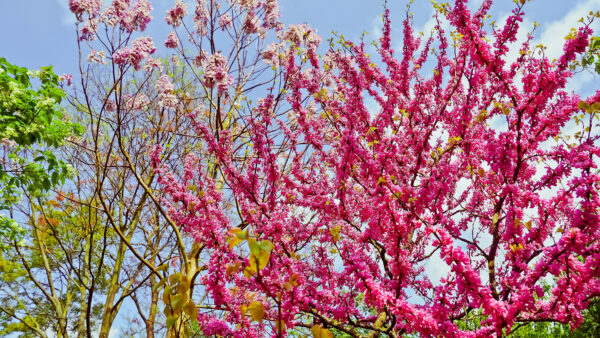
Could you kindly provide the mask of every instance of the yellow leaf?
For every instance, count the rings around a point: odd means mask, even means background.
[[[273,245],[271,241],[267,240],[264,240],[260,242],[259,247],[261,251],[264,251],[271,252],[274,246]]]
[[[252,238],[249,238],[248,240],[248,244],[251,254],[255,256],[258,256],[260,252],[260,248],[259,244],[256,239]]]
[[[182,278],[182,274],[180,273],[176,273],[170,276],[169,277],[169,281],[171,285],[172,285],[179,282]]]
[[[177,316],[169,316],[166,321],[167,328],[171,328],[176,322],[178,318]]]
[[[248,306],[248,310],[253,320],[258,321],[262,321],[262,318],[263,320],[265,314],[264,307],[261,302],[254,301]]]
[[[333,338],[333,336],[331,332],[327,329],[320,327],[322,326],[317,325],[313,325],[311,329],[311,334],[312,332],[313,337],[318,338]]]
[[[183,310],[185,303],[186,305],[187,300],[187,296],[184,294],[176,294],[172,299],[172,307],[175,312],[178,313],[182,310]]]
[[[332,236],[334,242],[337,242],[339,239],[340,238],[341,226],[338,225],[330,229],[330,232]]]
[[[251,277],[255,274],[256,274],[256,271],[251,269],[250,267],[246,267],[244,270],[244,276],[249,279]]]
[[[239,271],[240,265],[239,261],[234,264],[228,265],[226,271],[226,275],[229,276],[230,276],[238,271]]]
[[[235,228],[228,231],[231,235],[228,240],[229,248],[232,248],[247,239],[247,231],[242,231],[242,230],[238,228]]]
[[[257,272],[265,267],[268,263],[270,256],[270,252],[266,251],[260,251],[258,257],[253,254],[250,255],[249,260],[250,264],[250,268],[253,272]]]
[[[197,320],[198,314],[198,310],[194,302],[190,301],[184,305],[184,311],[193,321],[196,320]]]

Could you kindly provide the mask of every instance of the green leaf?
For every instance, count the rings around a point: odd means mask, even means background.
[[[178,316],[168,316],[166,320],[166,325],[168,329],[172,328],[176,322],[178,318]]]

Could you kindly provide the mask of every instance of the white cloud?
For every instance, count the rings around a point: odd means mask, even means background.
[[[600,0],[588,0],[575,5],[566,15],[559,19],[552,22],[542,24],[543,32],[535,42],[535,44],[541,43],[547,47],[546,51],[546,55],[551,59],[557,58],[561,56],[564,43],[564,38],[572,28],[580,25],[578,22],[580,18],[586,17],[590,11],[597,11],[600,7]],[[594,80],[594,76],[588,72],[583,72],[575,76],[567,85],[566,90],[584,94],[590,83]],[[597,32],[600,27],[597,20],[593,23],[592,28]]]
[[[65,25],[66,26],[71,26],[75,24],[76,23],[76,19],[72,12],[69,10],[68,1],[69,0],[55,0],[58,4],[63,10],[63,14],[61,18],[61,24]]]
[[[578,21],[579,19],[587,16],[590,11],[597,11],[600,7],[600,0],[588,0],[575,5],[566,15],[559,19],[552,22],[544,23],[541,26],[544,30],[540,37],[537,41],[544,44],[547,48],[546,53],[549,58],[558,58],[562,53],[562,48],[564,44],[564,38],[569,32],[571,28],[578,26]],[[593,28],[598,28],[598,23],[596,22]]]

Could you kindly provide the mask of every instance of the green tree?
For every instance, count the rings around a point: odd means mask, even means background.
[[[80,128],[77,124],[71,122],[61,109],[59,105],[65,94],[59,86],[59,77],[52,72],[52,67],[43,67],[38,71],[33,71],[11,64],[5,58],[0,59],[0,211],[9,211],[8,217],[0,214],[0,236],[13,240],[23,231],[11,217],[13,205],[18,201],[24,190],[36,196],[63,182],[69,171],[68,165],[56,157],[51,150],[62,145],[70,135],[78,133]]]
[[[571,338],[600,337],[600,300],[598,298],[591,301],[588,309],[582,312],[583,321],[579,327],[573,330],[567,325],[554,322],[533,322],[520,324],[514,327],[510,337],[529,338],[556,337]]]

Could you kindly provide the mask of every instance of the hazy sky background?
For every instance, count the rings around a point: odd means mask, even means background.
[[[68,0],[0,0],[0,54],[11,62],[32,68],[38,68],[45,65],[54,65],[57,73],[77,73],[76,41],[74,31],[74,17],[68,10]],[[355,39],[364,31],[369,32],[372,39],[376,38],[381,26],[381,17],[383,5],[381,0],[281,0],[279,5],[284,24],[301,23],[308,23],[326,40],[334,30],[344,34],[346,38]],[[591,10],[600,10],[600,0],[536,0],[526,5],[526,24],[531,26],[534,20],[541,24],[536,36],[559,51],[564,37],[572,26],[577,25],[577,20]],[[169,30],[164,21],[164,13],[172,6],[173,0],[154,0],[154,20],[144,34],[154,37],[156,45],[161,45]],[[411,9],[415,14],[415,23],[418,29],[423,29],[431,16],[432,10],[429,0],[415,0]],[[407,0],[389,0],[395,31],[396,43],[400,43],[400,27],[405,11]],[[492,14],[498,22],[505,18],[514,5],[511,0],[497,0],[492,9]],[[482,0],[471,0],[471,7],[476,7]],[[187,0],[191,10],[194,1]]]
[[[57,74],[70,73],[76,77],[78,57],[74,25],[74,16],[68,11],[68,0],[0,0],[0,56],[7,58],[9,62],[30,68],[53,65]],[[346,38],[356,41],[363,31],[369,32],[369,39],[377,39],[381,28],[381,17],[383,6],[381,0],[280,0],[281,19],[285,24],[308,23],[322,36],[325,42],[331,35],[331,31],[335,30],[344,34]],[[534,20],[542,25],[535,32],[536,44],[542,43],[548,46],[547,54],[551,57],[559,57],[564,39],[570,29],[578,25],[577,21],[591,10],[596,11],[600,10],[600,0],[536,0],[527,4],[525,9],[526,17],[524,24],[526,28],[520,36],[524,38],[527,31],[531,30]],[[154,20],[143,34],[153,37],[157,46],[162,46],[166,36],[171,29],[164,22],[165,11],[173,5],[173,0],[154,0]],[[406,9],[407,0],[387,0],[392,13],[394,48],[399,51],[401,40],[401,25]],[[429,0],[415,0],[411,8],[414,13],[416,30],[424,30],[431,25],[432,8]],[[599,80],[589,73],[581,73],[569,84],[569,89],[584,95],[596,90],[597,85],[592,86],[590,82]],[[497,0],[491,10],[492,20],[502,22],[514,7],[512,0]],[[447,270],[447,265],[438,259],[431,262],[426,270],[432,281],[437,281]],[[476,8],[482,0],[471,0],[470,8]],[[157,52],[158,56],[168,55],[163,47]],[[193,11],[193,1],[187,0],[190,5],[187,11]],[[594,27],[597,31],[599,26],[597,21]]]

